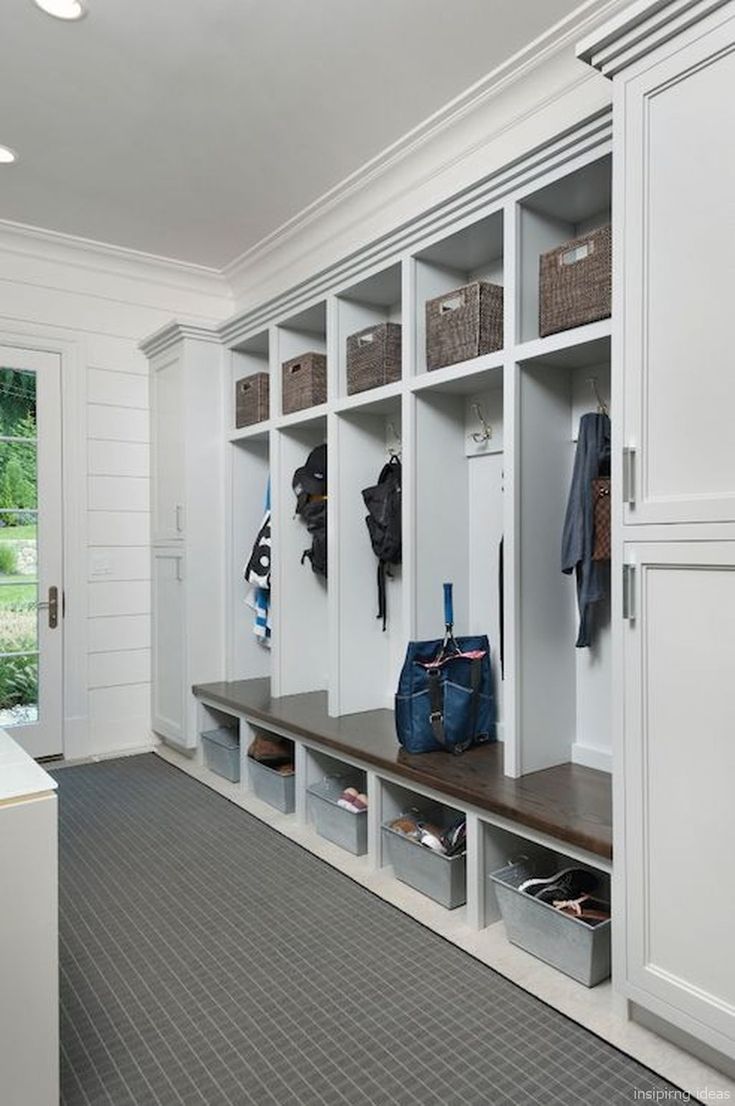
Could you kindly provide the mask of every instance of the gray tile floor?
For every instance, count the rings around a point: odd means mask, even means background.
[[[62,1106],[555,1106],[612,1106],[636,1101],[635,1092],[667,1090],[665,1082],[197,782],[151,754],[57,771],[61,809]]]

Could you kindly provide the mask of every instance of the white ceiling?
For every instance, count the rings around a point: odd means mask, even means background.
[[[18,164],[0,170],[0,218],[219,268],[228,263],[577,6],[580,0],[197,0],[89,0],[89,15],[79,23],[63,23],[42,14],[30,0],[0,0],[0,141],[18,150]]]

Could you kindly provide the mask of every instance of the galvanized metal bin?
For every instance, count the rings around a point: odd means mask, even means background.
[[[387,847],[388,855],[396,877],[449,909],[454,909],[466,903],[466,854],[449,857],[416,842],[388,825],[382,825],[383,839]]]
[[[345,788],[352,786],[362,789],[365,783],[358,777],[329,777],[307,788],[317,833],[355,855],[360,856],[367,852],[367,812],[354,813],[338,805],[338,799]]]
[[[240,751],[238,729],[229,727],[221,727],[201,734],[205,765],[208,769],[232,782],[240,782]]]
[[[269,805],[284,813],[292,813],[295,808],[295,777],[293,771],[288,774],[282,773],[249,757],[247,759],[249,780],[252,788],[257,797]]]
[[[551,905],[517,889],[528,878],[553,874],[554,866],[542,859],[530,862],[526,861],[508,866],[491,875],[507,934],[510,941],[588,987],[594,986],[609,977],[611,964],[610,921],[603,921],[594,926],[559,911]],[[600,897],[609,900],[609,876],[595,871],[600,880]],[[571,860],[566,866],[574,866]]]

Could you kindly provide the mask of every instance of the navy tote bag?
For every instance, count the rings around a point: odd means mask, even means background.
[[[444,595],[446,632],[442,640],[409,642],[395,699],[395,717],[398,740],[408,753],[423,753],[442,749],[460,754],[473,745],[495,740],[495,718],[488,637],[483,635],[454,638],[453,630],[452,584],[444,584]]]

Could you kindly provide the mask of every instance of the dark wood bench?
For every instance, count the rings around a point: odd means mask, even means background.
[[[273,698],[268,678],[196,685],[193,694],[223,709],[312,742],[338,754],[346,754],[365,764],[431,789],[447,797],[503,817],[608,859],[612,857],[612,816],[611,783],[609,774],[567,762],[514,780],[503,773],[503,743],[474,748],[458,758],[441,752],[410,756],[397,744],[392,711],[378,710],[332,718],[327,712],[327,696],[324,691]]]

